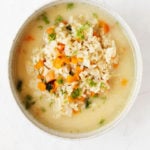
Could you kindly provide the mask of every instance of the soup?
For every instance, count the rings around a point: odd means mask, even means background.
[[[120,25],[111,15],[97,7],[82,3],[65,3],[46,8],[32,19],[24,28],[19,39],[17,41],[17,45],[15,51],[13,75],[17,93],[23,106],[34,118],[47,127],[61,132],[72,133],[80,133],[92,131],[102,127],[113,121],[123,110],[127,104],[131,94],[134,83],[135,69],[133,51],[132,47],[124,31]]]

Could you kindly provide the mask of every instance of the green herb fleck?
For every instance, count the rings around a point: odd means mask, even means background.
[[[41,110],[42,112],[46,112],[46,109],[43,107],[41,107]]]
[[[49,42],[50,41],[52,41],[56,39],[56,34],[54,33],[52,33],[48,35]]]
[[[84,34],[85,30],[87,30],[90,26],[90,25],[87,21],[86,23],[82,25],[78,30],[77,28],[76,34],[77,38],[81,39],[82,41],[85,37]]]
[[[78,51],[79,50],[74,50],[76,51],[73,51],[72,55],[77,55]]]
[[[57,80],[58,84],[63,84],[64,82],[62,78],[60,78]]]
[[[17,91],[20,92],[22,91],[22,84],[23,84],[22,80],[18,80],[16,87]]]
[[[50,108],[54,102],[54,99],[51,99],[51,103],[50,101],[49,106]]]
[[[91,79],[89,81],[89,82],[90,87],[94,87],[98,84]]]
[[[105,119],[101,119],[99,123],[101,125],[103,125],[105,123]]]
[[[115,23],[116,25],[120,25],[120,24],[117,20]]]
[[[41,101],[43,98],[43,96],[41,94],[39,98]]]
[[[64,103],[67,103],[69,101],[66,99],[65,98]]]
[[[98,19],[98,15],[95,13],[92,14],[94,18]]]
[[[92,97],[94,98],[98,98],[99,94],[96,94]]]
[[[42,13],[39,17],[39,19],[41,19],[46,23],[44,24],[49,24],[50,22],[47,16],[47,13],[46,12]]]
[[[100,99],[102,100],[103,104],[106,102],[107,98],[106,96],[101,96]]]
[[[71,9],[74,8],[74,3],[68,3],[67,5],[67,9]]]
[[[85,38],[83,30],[79,29],[78,28],[76,35],[78,38],[83,40]]]
[[[42,27],[44,26],[40,25],[37,27],[41,30],[44,28]]]
[[[81,92],[81,89],[78,88],[76,89],[71,93],[71,97],[74,99],[80,96]]]
[[[62,90],[61,88],[61,93],[63,94],[67,94],[67,92]]]
[[[91,25],[88,21],[81,27],[84,29],[84,30],[89,28]]]
[[[101,96],[100,98],[104,100],[108,99],[107,98],[106,96]]]
[[[88,97],[85,102],[85,108],[88,109],[91,103],[91,102]]]
[[[26,95],[24,101],[25,107],[26,109],[30,109],[33,104],[34,106],[35,102],[34,100],[33,102],[33,99],[31,95]]]
[[[63,21],[63,17],[59,15],[58,15],[55,20],[55,25],[57,25],[61,22]]]
[[[105,83],[101,82],[100,87],[101,88],[105,88]]]

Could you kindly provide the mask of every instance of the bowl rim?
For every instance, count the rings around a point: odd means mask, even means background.
[[[143,70],[142,63],[142,58],[139,45],[132,31],[125,21],[117,14],[119,13],[114,12],[110,6],[104,2],[103,1],[89,0],[60,0],[52,0],[52,1],[41,6],[26,19],[23,24],[18,31],[12,44],[9,56],[8,67],[8,75],[10,88],[14,98],[16,102],[19,106],[21,110],[21,111],[32,124],[46,133],[56,138],[67,139],[88,139],[94,137],[96,137],[102,135],[110,130],[116,126],[127,114],[133,105],[136,99],[139,92],[142,80],[142,74]],[[54,130],[47,127],[41,123],[36,120],[27,110],[25,110],[20,101],[15,89],[15,86],[13,82],[12,73],[13,59],[14,53],[13,53],[16,46],[17,41],[21,34],[25,26],[31,21],[33,17],[38,15],[43,10],[47,8],[48,7],[64,3],[68,3],[67,2],[81,3],[81,2],[89,4],[93,6],[98,6],[109,14],[116,20],[117,20],[127,35],[131,42],[133,47],[135,63],[135,81],[132,93],[128,101],[128,102],[121,112],[116,118],[106,125],[105,126],[95,130],[89,132],[73,134],[71,133],[67,133]]]

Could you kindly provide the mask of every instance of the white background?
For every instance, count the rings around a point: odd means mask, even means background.
[[[7,71],[8,69],[8,58],[10,49],[14,36],[25,19],[38,7],[46,2],[49,2],[50,0],[1,0],[0,9],[0,76],[0,150],[68,150],[91,150],[89,149],[99,150],[150,150],[150,0],[106,0],[107,3],[122,16],[129,25],[133,31],[140,45],[143,58],[144,71],[143,74],[143,80],[141,89],[135,104],[124,120],[115,128],[108,133],[100,137],[88,140],[72,141],[68,141],[64,140],[56,139],[41,131],[26,119],[18,107],[14,100],[9,88],[8,75]]]

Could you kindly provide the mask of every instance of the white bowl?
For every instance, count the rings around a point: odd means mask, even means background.
[[[134,103],[140,88],[142,76],[142,59],[139,46],[134,35],[129,27],[123,19],[116,13],[106,4],[101,0],[100,1],[94,0],[75,0],[77,1],[71,0],[56,0],[52,2],[48,4],[47,4],[40,8],[27,19],[20,29],[16,36],[14,41],[10,52],[9,63],[9,70],[8,68],[10,85],[11,86],[12,92],[17,103],[27,118],[38,127],[44,131],[45,131],[51,135],[57,136],[58,137],[74,139],[84,138],[88,138],[94,136],[101,135],[106,132],[108,131],[118,124],[125,116],[131,108],[133,104]],[[128,37],[132,44],[134,50],[135,66],[135,82],[132,94],[131,93],[130,99],[128,103],[120,114],[120,115],[111,122],[103,127],[93,131],[85,133],[79,133],[77,134],[60,132],[49,128],[40,123],[27,112],[29,111],[26,111],[20,102],[19,97],[18,97],[16,92],[15,87],[13,80],[13,60],[15,53],[15,49],[17,42],[18,38],[20,38],[21,33],[24,28],[33,17],[39,13],[44,9],[50,6],[62,3],[66,3],[64,2],[83,2],[99,7],[107,12],[112,16],[119,22],[123,29],[126,33]]]

